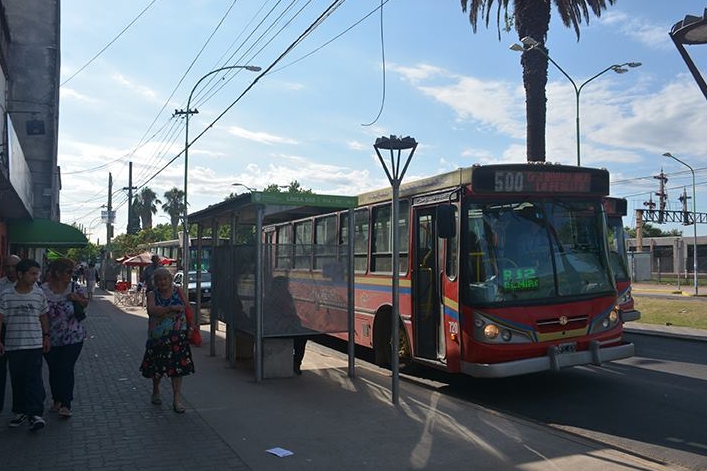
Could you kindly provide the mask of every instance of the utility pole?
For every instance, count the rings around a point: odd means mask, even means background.
[[[665,184],[667,183],[668,179],[663,172],[662,168],[659,175],[652,177],[660,181],[660,187],[659,191],[655,193],[659,198],[659,207],[658,222],[663,224],[664,219],[667,197],[667,192],[665,188]]]
[[[111,244],[111,239],[113,235],[113,229],[114,217],[112,209],[112,187],[113,183],[112,179],[112,175],[109,171],[108,186],[108,194],[107,205],[105,205],[106,211],[101,214],[102,219],[106,222],[106,245],[104,250],[102,250],[102,257],[100,267],[101,271],[100,275],[103,288],[113,289],[113,285],[109,285],[110,280],[108,280],[109,270],[108,264],[107,262],[112,259]]]
[[[190,262],[189,258],[190,252],[190,243],[191,241],[189,233],[188,212],[188,164],[189,132],[189,119],[192,114],[198,114],[198,109],[190,109],[191,98],[194,91],[201,81],[216,71],[214,71],[203,77],[199,80],[190,94],[187,102],[187,106],[186,110],[181,109],[179,110],[175,109],[173,116],[185,116],[185,137],[184,158],[185,162],[184,167],[184,183],[183,187],[184,197],[183,231],[182,254],[182,266],[184,271],[188,273],[190,269]],[[217,71],[223,70],[219,68]]]
[[[133,204],[133,190],[138,188],[132,185],[132,166],[133,164],[131,160],[129,163],[129,186],[122,189],[128,191],[128,221],[126,231],[129,234],[136,234],[138,230],[135,224],[135,219]]]
[[[108,198],[107,205],[108,217],[106,221],[107,240],[106,245],[106,250],[108,258],[112,258],[110,245],[113,234],[113,221],[114,223],[112,212],[112,187],[113,183],[112,178],[112,173],[109,173],[108,186]]]

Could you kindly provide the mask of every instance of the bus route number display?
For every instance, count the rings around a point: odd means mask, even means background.
[[[530,267],[526,268],[506,269],[502,270],[503,288],[507,291],[520,291],[537,290],[539,287],[539,280],[535,269]]]
[[[542,193],[567,192],[576,192],[585,193],[591,191],[591,174],[578,172],[570,173],[536,172],[538,171],[495,171],[494,182],[494,192]]]

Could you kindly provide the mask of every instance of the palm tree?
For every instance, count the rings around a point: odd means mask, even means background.
[[[184,191],[177,188],[176,186],[164,193],[165,202],[162,206],[162,209],[169,215],[172,228],[172,235],[173,239],[177,239],[179,222],[184,213],[185,208],[184,205]]]
[[[152,217],[158,210],[157,205],[162,203],[161,202],[154,191],[148,187],[143,187],[139,194],[135,197],[134,208],[135,213],[140,217],[142,224],[142,229],[152,229]]]
[[[479,18],[484,19],[487,27],[491,16],[496,17],[500,40],[501,17],[507,30],[512,25],[518,34],[519,39],[529,36],[541,42],[546,53],[545,43],[549,29],[551,2],[554,4],[565,26],[574,28],[578,41],[580,34],[579,25],[584,21],[589,23],[590,11],[599,17],[608,4],[613,5],[616,0],[551,0],[513,0],[512,13],[508,13],[509,0],[495,0],[498,9],[495,15],[491,12],[494,0],[461,0],[462,12],[469,12],[469,20],[475,33]],[[534,48],[526,51],[522,54],[523,81],[526,94],[526,118],[527,122],[526,137],[527,161],[545,161],[546,91],[548,60],[543,52]]]

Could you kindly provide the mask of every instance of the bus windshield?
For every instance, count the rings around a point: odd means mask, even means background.
[[[524,301],[563,297],[572,297],[609,292],[615,289],[608,262],[604,220],[601,203],[589,200],[562,201],[547,199],[534,201],[507,201],[503,203],[467,200],[463,211],[462,232],[465,275],[462,290],[467,301],[474,304]]]

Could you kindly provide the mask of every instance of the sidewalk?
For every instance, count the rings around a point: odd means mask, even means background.
[[[117,309],[112,303],[112,296],[98,295],[91,305],[86,323],[89,335],[77,367],[76,397],[73,418],[62,421],[47,411],[48,427],[32,435],[26,428],[8,429],[10,393],[0,420],[0,463],[3,471],[36,470],[256,470],[466,469],[483,470],[522,470],[569,469],[573,471],[656,470],[676,469],[632,456],[582,438],[446,396],[438,391],[444,386],[430,381],[400,380],[400,406],[390,404],[390,373],[370,365],[357,363],[355,380],[346,377],[346,356],[309,342],[301,377],[264,380],[257,384],[247,363],[231,369],[223,358],[223,338],[217,338],[217,357],[209,357],[208,331],[202,332],[206,343],[194,351],[197,374],[184,379],[186,414],[178,415],[171,410],[170,387],[163,384],[163,406],[150,405],[150,381],[141,377],[137,369],[142,355],[147,323],[142,308]],[[277,446],[295,453],[283,458],[265,452]]]

